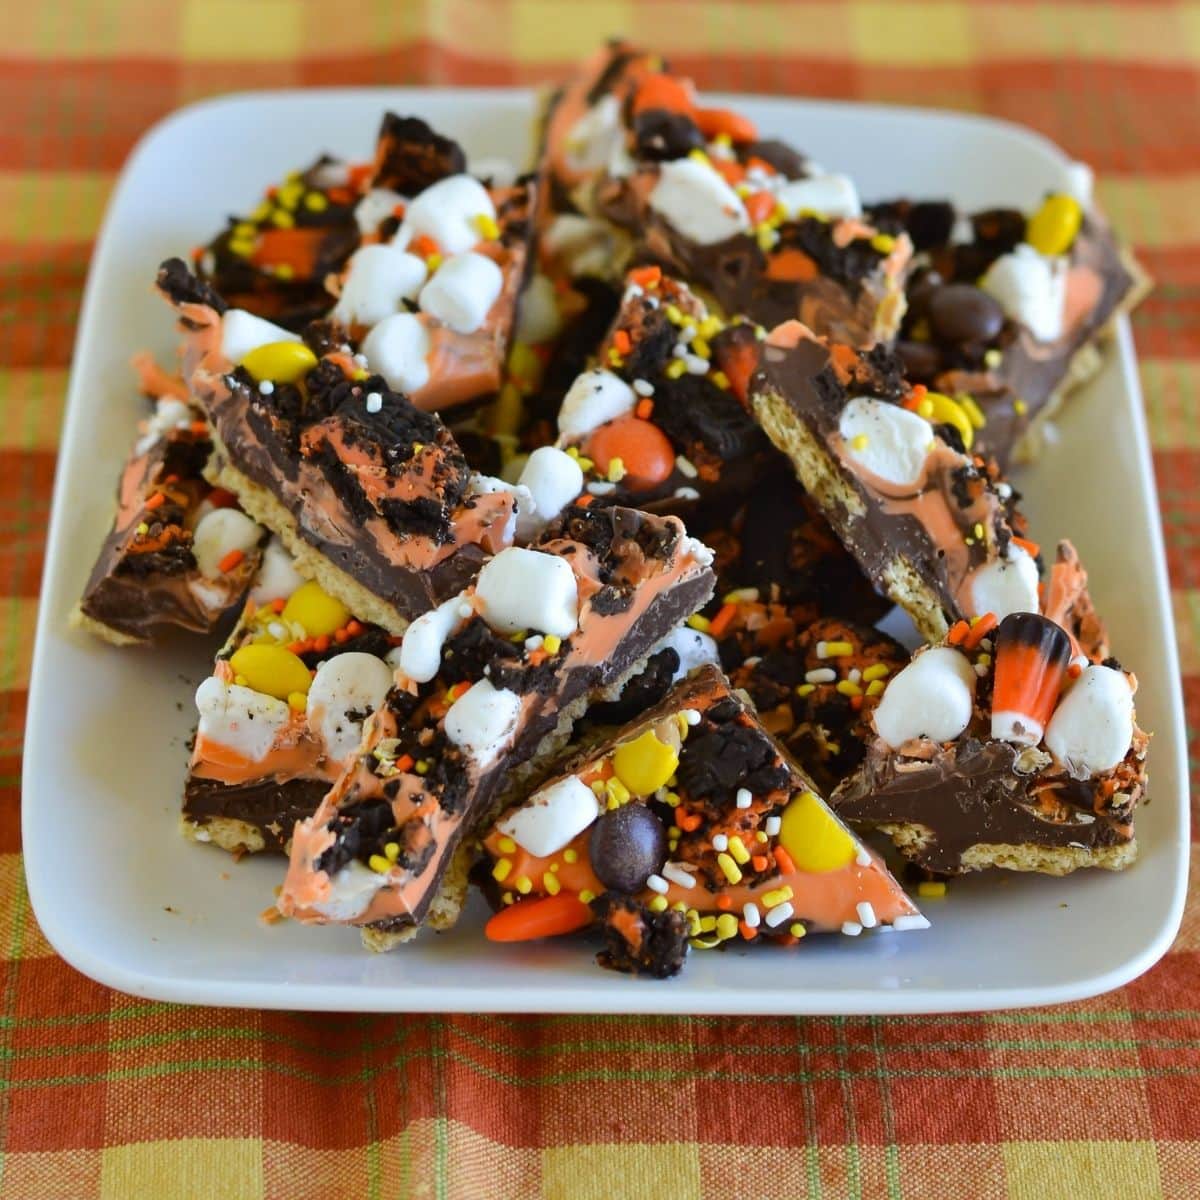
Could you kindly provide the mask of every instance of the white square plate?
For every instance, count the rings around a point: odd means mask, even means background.
[[[1130,335],[1124,321],[1103,372],[1063,414],[1061,440],[1018,480],[1042,545],[1070,534],[1084,557],[1116,647],[1139,674],[1138,717],[1154,733],[1152,804],[1138,817],[1142,859],[1126,874],[1082,873],[1064,880],[998,874],[954,883],[946,899],[925,904],[932,930],[889,937],[813,938],[793,953],[768,947],[693,955],[680,978],[663,983],[600,971],[579,942],[509,947],[485,944],[474,908],[449,935],[428,935],[386,957],[364,953],[353,930],[259,924],[282,870],[278,859],[241,861],[184,842],[175,830],[196,686],[209,671],[213,646],[180,636],[155,651],[116,650],[67,629],[67,618],[111,517],[110,500],[138,408],[126,360],[140,346],[167,354],[175,343],[167,309],[150,288],[158,262],[210,236],[230,211],[251,208],[265,184],[326,150],[366,158],[384,108],[421,115],[465,144],[469,154],[526,160],[533,108],[528,92],[381,89],[262,93],[228,97],[182,110],[150,131],[131,157],[112,199],[87,283],[62,442],[29,701],[23,809],[26,870],[36,916],[54,947],[80,971],[128,993],[186,1002],[308,1009],[833,1014],[971,1010],[1068,1001],[1114,988],[1144,971],[1166,951],[1182,916],[1188,843],[1183,718],[1158,509]],[[1034,205],[1046,189],[1063,184],[1067,160],[1052,144],[1021,128],[977,117],[859,105],[728,96],[769,135],[784,136],[830,168],[850,172],[866,197],[947,195],[965,206]]]

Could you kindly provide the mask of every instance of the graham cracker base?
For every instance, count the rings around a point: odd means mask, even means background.
[[[236,495],[242,508],[249,517],[278,535],[294,558],[296,567],[302,575],[315,580],[325,591],[342,601],[359,620],[379,625],[392,633],[403,633],[409,622],[393,606],[383,601],[313,547],[301,536],[296,520],[285,506],[265,488],[231,465],[217,434],[213,431],[214,450],[205,469],[205,477],[211,483]]]
[[[140,638],[120,631],[90,616],[77,604],[69,616],[68,623],[70,628],[84,631],[114,646],[148,645],[148,639]]]
[[[1030,843],[1011,844],[995,843],[976,843],[962,852],[960,859],[964,873],[990,868],[1064,876],[1083,868],[1100,868],[1115,871],[1124,869],[1137,859],[1136,838],[1125,843],[1095,848],[1076,846],[1051,847]],[[886,823],[875,827],[887,834],[904,857],[919,862],[921,849],[933,838],[933,831],[924,825]]]
[[[203,823],[193,821],[181,814],[179,828],[184,838],[198,844],[210,844],[229,853],[260,853],[266,848],[261,831],[254,825],[234,818],[224,817],[214,817]]]
[[[862,498],[843,478],[832,458],[820,442],[794,414],[784,398],[775,391],[753,394],[752,401],[757,420],[775,446],[788,456],[806,490],[812,495],[843,542],[852,546],[852,519],[864,517],[867,509]],[[929,642],[940,641],[950,629],[940,599],[906,558],[897,554],[884,570],[881,581],[889,597],[909,613],[922,636]]]

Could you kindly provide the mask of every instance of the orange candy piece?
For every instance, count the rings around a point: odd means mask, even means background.
[[[633,99],[633,111],[635,115],[641,112],[652,109],[661,109],[678,113],[691,113],[694,105],[693,93],[689,82],[660,73],[647,76],[638,88]]]
[[[485,936],[490,940],[498,942],[518,942],[566,934],[585,927],[592,921],[591,911],[577,896],[565,893],[532,900],[523,900],[501,910],[491,917],[485,927]]]
[[[649,489],[666,480],[673,472],[676,456],[672,444],[659,427],[646,420],[631,415],[619,417],[596,429],[588,440],[585,454],[592,459],[601,473],[607,474],[612,459],[620,458],[626,473],[622,482],[635,489]]]
[[[711,140],[721,134],[727,134],[734,143],[754,142],[758,136],[757,128],[754,123],[745,117],[731,110],[719,109],[697,109],[692,115],[705,139]]]

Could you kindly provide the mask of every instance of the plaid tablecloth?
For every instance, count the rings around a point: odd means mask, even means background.
[[[343,1017],[194,1009],[137,1001],[95,985],[56,959],[29,910],[21,868],[18,806],[28,666],[58,432],[77,309],[94,233],[115,174],[137,135],[167,111],[203,95],[247,87],[316,84],[516,84],[550,78],[609,32],[625,31],[667,51],[704,86],[937,105],[994,113],[1032,125],[1098,169],[1100,199],[1159,284],[1134,318],[1163,507],[1193,739],[1200,716],[1200,13],[1200,5],[1139,0],[1112,3],[809,2],[641,0],[457,0],[167,0],[5,0],[0,5],[0,890],[0,1196],[25,1198],[489,1197],[859,1197],[1015,1198],[1200,1196],[1200,903],[1191,903],[1181,936],[1164,962],[1126,989],[1088,1003],[1041,1011],[904,1019]]]

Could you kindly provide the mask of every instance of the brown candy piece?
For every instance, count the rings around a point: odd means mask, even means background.
[[[970,342],[989,342],[998,335],[1004,325],[1004,313],[997,301],[974,285],[957,282],[938,289],[929,300],[929,319],[933,332],[939,340],[954,344]]]
[[[645,804],[629,803],[619,808],[602,813],[592,828],[589,843],[591,864],[596,875],[607,888],[624,893],[636,893],[644,887],[648,876],[661,867],[667,856],[667,833],[661,821]]]

